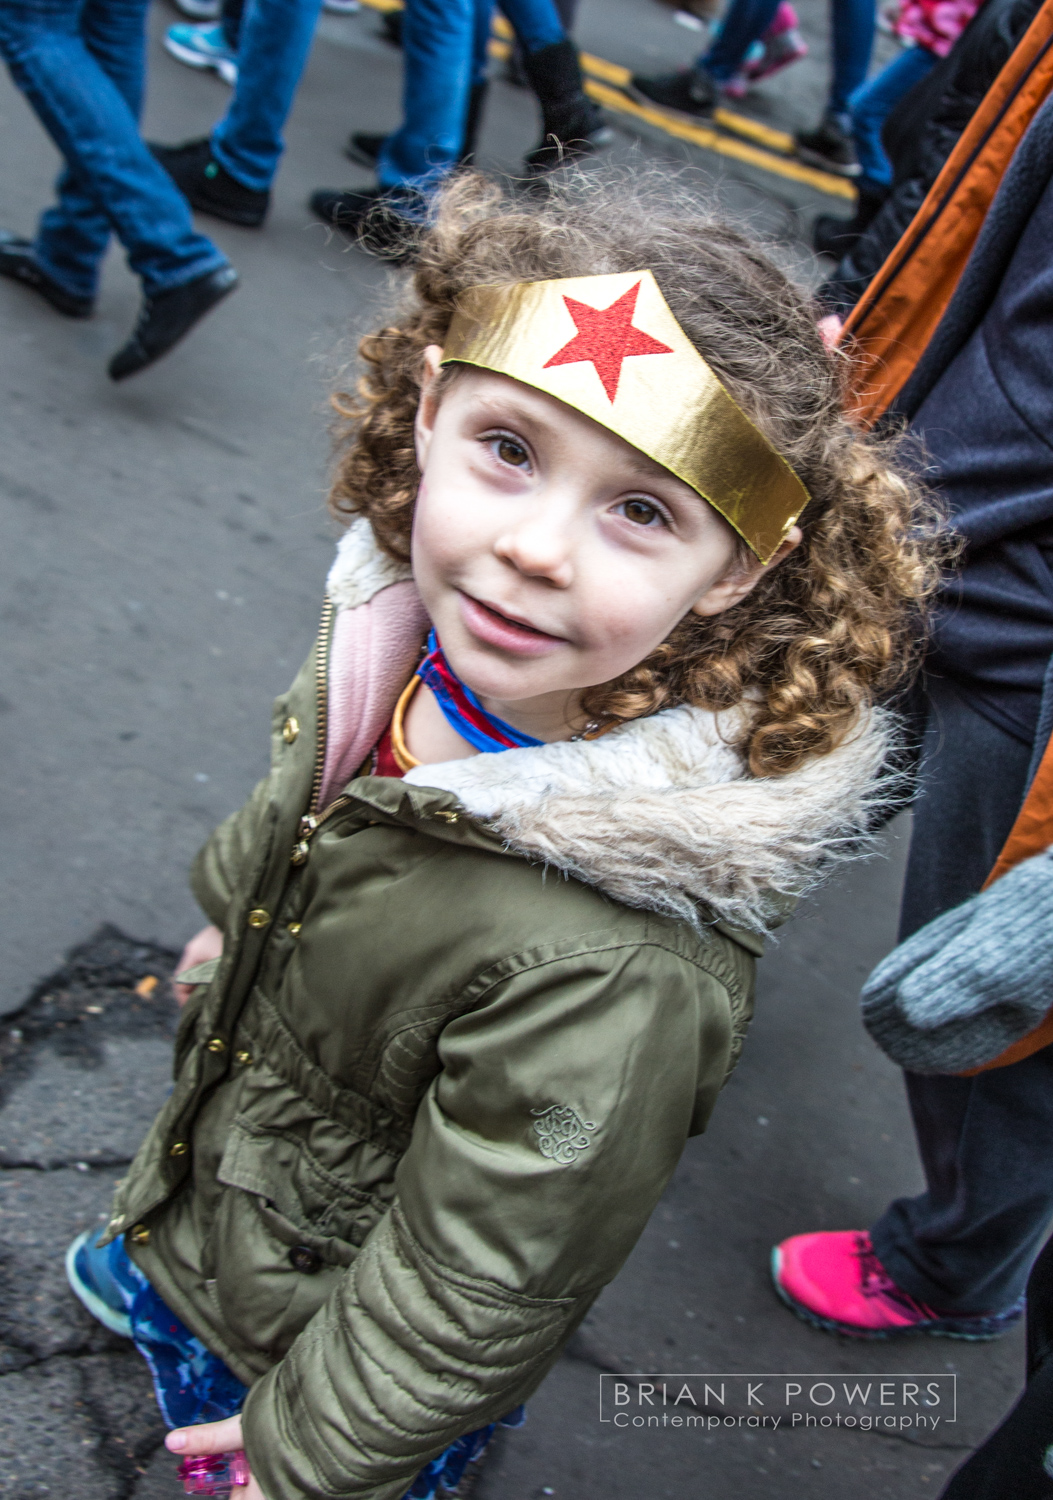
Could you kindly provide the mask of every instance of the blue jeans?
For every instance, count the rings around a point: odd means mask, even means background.
[[[385,143],[376,167],[380,187],[428,191],[453,169],[462,153],[471,87],[486,79],[488,41],[495,0],[407,0],[403,23],[404,80],[403,89],[403,124]],[[564,40],[565,33],[552,0],[502,0],[502,8],[526,54]]]
[[[258,192],[269,189],[284,148],[282,131],[311,48],[322,0],[248,0],[240,23],[237,54],[238,80],[229,108],[212,133],[212,152],[227,172],[245,186]]]
[[[140,139],[138,127],[144,83],[145,16],[148,0],[0,0],[0,51],[18,88],[23,92],[67,162],[57,182],[58,203],[42,215],[33,249],[42,270],[75,296],[94,297],[100,264],[112,231],[119,238],[147,296],[167,291],[227,264],[226,258],[209,240],[194,230],[188,204]]]
[[[864,177],[882,186],[892,186],[893,167],[882,146],[881,131],[884,123],[896,103],[931,70],[937,60],[935,54],[923,47],[915,46],[905,50],[876,75],[856,90],[848,100],[856,151]]]
[[[875,0],[832,0],[833,72],[827,107],[828,113],[840,117],[847,116],[849,97],[865,80],[870,61],[875,29]],[[697,60],[696,66],[707,72],[718,82],[724,82],[740,71],[749,48],[768,29],[775,15],[780,0],[732,0],[714,45]]]

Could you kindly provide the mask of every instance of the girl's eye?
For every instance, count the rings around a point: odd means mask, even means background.
[[[656,520],[660,521],[664,519],[661,511],[653,504],[641,499],[631,499],[623,503],[623,513],[627,519],[636,524],[644,526],[651,526]]]
[[[514,467],[525,467],[529,462],[529,455],[521,444],[508,437],[502,437],[497,440],[496,452],[502,462]]]

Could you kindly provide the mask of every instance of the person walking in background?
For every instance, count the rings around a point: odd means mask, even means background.
[[[237,26],[234,93],[226,113],[209,134],[174,145],[152,144],[150,149],[194,208],[243,227],[261,227],[269,208],[271,186],[284,150],[283,130],[311,48],[322,0],[248,0],[242,17],[225,16],[216,26]]]
[[[655,103],[691,118],[707,117],[725,94],[740,98],[745,91],[745,70],[751,49],[777,27],[780,0],[732,0],[713,45],[688,69],[654,77],[636,74],[631,78],[631,91],[645,102]],[[825,115],[817,130],[797,136],[798,154],[839,175],[858,176],[860,169],[852,143],[849,98],[867,77],[877,17],[874,0],[832,0],[833,71]]]
[[[893,60],[856,90],[849,100],[851,131],[860,172],[856,181],[860,214],[868,224],[891,190],[894,176],[894,167],[882,143],[882,127],[897,103],[928,75],[939,60],[946,57],[978,9],[981,0],[903,0],[893,30],[907,45]],[[823,215],[822,227],[817,221],[814,244],[819,253],[831,253],[845,229],[845,221]],[[807,159],[809,151],[798,136],[798,153]]]
[[[1053,321],[1053,98],[1048,98],[1028,125],[990,207],[978,200],[997,163],[978,154],[946,211],[956,227],[972,212],[982,226],[946,311],[896,398],[896,410],[925,447],[927,473],[944,497],[964,549],[961,571],[947,584],[927,652],[919,778],[900,926],[904,941],[979,892],[997,867],[1053,725]],[[775,1289],[803,1318],[819,1327],[865,1337],[926,1333],[992,1338],[1020,1318],[1027,1274],[1053,1217],[1053,1060],[1052,1034],[1034,1035],[1027,1050],[999,1058],[970,1077],[907,1069],[905,1080],[928,1191],[894,1201],[870,1229],[798,1234],[775,1248]],[[900,306],[911,296],[929,305],[943,294],[936,267],[925,283],[901,283]],[[1035,98],[1018,73],[1004,86],[1012,99]],[[1013,118],[999,94],[996,113],[1008,132]],[[888,334],[909,349],[910,325]],[[940,224],[928,223],[928,246],[940,243]],[[1047,56],[1048,34],[1031,55]],[[1003,897],[995,883],[985,900]]]
[[[244,0],[176,0],[178,8],[185,14],[194,18],[197,24],[178,23],[169,27],[165,34],[164,47],[168,53],[191,68],[214,71],[225,82],[232,86],[236,84],[238,71],[237,60],[241,21],[245,6]],[[361,0],[322,0],[322,12],[344,16],[357,14],[361,8]]]
[[[383,241],[399,239],[399,221],[420,214],[419,203],[463,160],[473,154],[485,96],[493,0],[409,0],[404,11],[402,33],[405,60],[402,126],[390,136],[354,135],[351,141],[354,159],[370,164],[369,151],[380,148],[375,160],[377,187],[361,192],[322,188],[311,195],[310,208],[324,223],[357,233],[369,218]],[[542,107],[542,139],[526,159],[527,171],[535,174],[594,151],[611,137],[600,111],[584,93],[577,51],[565,32],[553,0],[504,0],[502,7],[520,43],[525,74]]]
[[[145,16],[148,0],[5,0],[0,7],[0,51],[15,82],[66,160],[57,184],[57,203],[42,215],[35,238],[29,241],[8,230],[0,231],[0,274],[33,290],[62,315],[84,319],[92,314],[102,259],[112,231],[125,247],[130,267],[141,278],[144,300],[135,331],[109,363],[110,378],[123,380],[161,357],[237,285],[237,274],[225,255],[209,240],[194,230],[188,206],[142,142],[138,127],[144,87]]]

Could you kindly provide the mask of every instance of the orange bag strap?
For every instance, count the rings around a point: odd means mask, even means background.
[[[1053,0],[1045,2],[983,99],[916,214],[848,318],[842,337],[852,336],[859,359],[852,381],[856,418],[870,426],[888,409],[911,375],[948,306],[1015,149],[1053,85]]]
[[[984,884],[985,890],[1017,864],[1053,845],[1053,737],[1051,737],[1016,820],[992,870]],[[1004,1067],[1028,1057],[1053,1042],[1053,1009],[1037,1027],[1006,1049],[996,1058],[978,1068],[969,1070],[960,1076],[972,1076],[992,1069]]]

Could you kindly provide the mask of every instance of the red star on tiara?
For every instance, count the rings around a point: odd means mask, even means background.
[[[543,368],[588,361],[593,363],[609,400],[613,404],[617,393],[622,364],[626,357],[671,353],[671,348],[631,324],[641,282],[637,283],[606,308],[597,309],[565,295],[563,299],[576,327],[576,335],[545,363]]]

